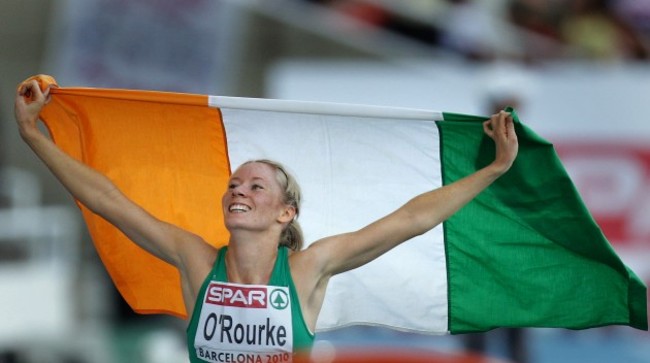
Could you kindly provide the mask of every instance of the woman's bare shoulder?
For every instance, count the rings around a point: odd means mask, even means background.
[[[181,258],[181,266],[178,267],[186,271],[192,276],[201,280],[212,268],[216,260],[218,254],[219,248],[212,245],[203,239],[197,236],[190,238],[186,238],[180,243],[179,250]]]

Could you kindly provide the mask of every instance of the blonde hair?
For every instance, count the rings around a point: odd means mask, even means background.
[[[241,165],[253,163],[263,163],[275,169],[276,173],[276,179],[280,185],[283,191],[283,202],[288,205],[294,207],[296,214],[292,221],[285,227],[280,236],[279,245],[287,247],[293,251],[299,251],[303,248],[304,239],[302,230],[297,220],[299,215],[301,199],[301,193],[300,188],[296,180],[286,169],[283,165],[275,161],[265,159],[249,160]]]

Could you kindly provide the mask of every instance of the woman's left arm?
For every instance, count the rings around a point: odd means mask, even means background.
[[[325,238],[311,245],[304,253],[311,256],[311,263],[315,263],[321,277],[327,279],[331,276],[366,264],[403,242],[430,230],[447,219],[469,202],[502,175],[509,170],[518,152],[518,142],[512,117],[509,113],[502,111],[483,123],[484,132],[494,140],[496,148],[495,160],[487,166],[453,183],[417,196],[392,213],[357,231]]]

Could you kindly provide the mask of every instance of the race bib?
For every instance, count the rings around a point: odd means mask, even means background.
[[[257,285],[246,285],[211,281],[206,290],[196,333],[194,347],[198,358],[208,362],[228,363],[245,362],[268,362],[273,363],[290,362],[293,349],[293,339],[291,305],[288,287]]]

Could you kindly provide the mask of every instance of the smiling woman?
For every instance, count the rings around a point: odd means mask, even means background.
[[[294,216],[282,231],[280,238],[280,245],[288,247],[292,251],[298,251],[302,250],[304,239],[302,230],[297,219],[300,211],[301,193],[299,185],[294,176],[290,174],[282,164],[278,162],[266,159],[260,159],[244,162],[240,168],[253,163],[263,164],[268,166],[275,171],[275,179],[279,185],[282,193],[283,202],[287,205],[293,207],[295,212]],[[233,175],[229,184],[229,189],[234,188],[233,180]],[[262,187],[261,185],[253,186],[256,188]],[[226,206],[225,201],[222,205]]]

